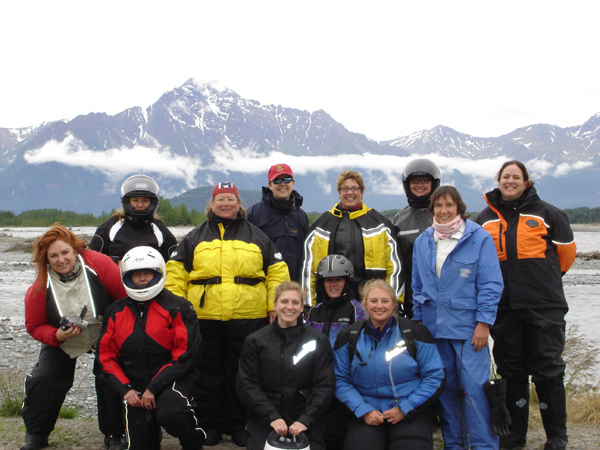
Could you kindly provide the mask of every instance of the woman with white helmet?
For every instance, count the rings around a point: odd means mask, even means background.
[[[171,252],[177,245],[176,239],[167,227],[156,215],[159,199],[159,187],[155,180],[146,175],[139,174],[126,178],[121,187],[122,209],[118,209],[111,218],[98,227],[89,245],[91,249],[108,255],[118,264],[126,252],[137,246],[149,246],[159,251],[165,261],[167,261]]]
[[[134,248],[124,255],[121,266],[122,281],[128,297],[116,302],[106,311],[96,357],[106,375],[109,383],[124,401],[124,412],[129,449],[160,449],[160,427],[164,428],[168,433],[179,438],[182,448],[188,450],[201,450],[206,436],[195,415],[194,387],[197,381],[197,365],[200,349],[200,332],[194,309],[190,303],[164,289],[166,270],[165,262],[157,250],[146,246]]]

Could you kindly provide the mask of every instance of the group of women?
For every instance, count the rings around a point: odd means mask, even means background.
[[[167,254],[166,288],[192,303],[199,321],[202,339],[196,414],[206,433],[205,445],[216,445],[227,432],[238,446],[262,450],[271,431],[283,437],[306,434],[312,448],[432,449],[430,408],[437,404],[446,448],[517,448],[525,443],[528,412],[528,377],[533,374],[547,436],[546,449],[566,448],[567,441],[562,358],[567,307],[560,279],[574,261],[575,243],[565,215],[538,197],[524,165],[514,160],[504,164],[497,175],[498,188],[485,195],[489,206],[478,216],[477,224],[469,220],[464,203],[455,187],[440,185],[440,171],[432,161],[421,159],[408,163],[402,175],[409,206],[397,214],[393,223],[363,203],[364,181],[358,172],[344,171],[338,178],[339,203],[311,224],[305,242],[301,285],[289,281],[288,269],[279,252],[265,234],[246,220],[237,188],[233,183],[217,183],[207,206],[207,220],[189,233],[176,247],[171,233],[155,216],[159,188],[150,177],[126,180],[122,189],[124,212],[100,226],[89,247],[108,254],[112,259],[86,249],[86,243],[54,228],[35,242],[33,259],[38,275],[26,298],[27,331],[44,343],[38,364],[28,379],[23,415],[28,438],[21,450],[44,448],[72,379],[76,357],[94,348],[106,303],[125,296],[118,269],[120,258],[132,247],[145,244]],[[494,357],[500,375],[507,380],[507,402],[513,425],[500,442],[493,429],[484,385],[490,376],[489,332],[494,339]],[[107,449],[125,448],[124,438],[113,413],[119,404],[102,390],[102,373],[98,370],[99,421]],[[88,328],[58,326],[61,316],[78,317],[84,305],[90,310]],[[51,391],[54,401],[45,401]]]

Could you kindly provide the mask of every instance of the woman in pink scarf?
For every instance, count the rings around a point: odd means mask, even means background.
[[[490,408],[483,388],[490,375],[489,328],[495,321],[498,302],[503,289],[502,277],[492,237],[488,232],[467,218],[466,207],[457,190],[451,186],[440,186],[431,196],[429,211],[434,215],[433,225],[419,236],[414,244],[412,282],[414,307],[412,320],[424,324],[432,334],[446,370],[446,388],[439,398],[441,426],[446,449],[472,448],[477,449],[497,449],[499,444],[490,424]]]

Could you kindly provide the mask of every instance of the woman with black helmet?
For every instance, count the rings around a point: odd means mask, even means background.
[[[311,308],[307,317],[306,324],[322,332],[329,337],[332,349],[341,330],[366,317],[362,304],[356,300],[356,295],[353,289],[354,277],[354,269],[351,262],[345,257],[337,254],[327,256],[321,260],[317,268],[317,280],[316,297],[317,305]],[[347,421],[351,418],[351,414],[347,407],[335,397],[330,407],[324,417],[326,421],[325,443],[327,450],[341,449]]]
[[[404,315],[412,319],[413,293],[411,285],[413,244],[418,236],[431,226],[432,215],[428,210],[431,194],[439,187],[441,179],[440,170],[434,162],[425,158],[420,158],[411,161],[406,165],[402,173],[403,186],[409,205],[397,213],[392,221],[398,238],[405,277]]]
[[[89,245],[90,249],[103,253],[111,257],[117,264],[130,249],[137,246],[149,246],[159,251],[166,262],[171,252],[177,245],[177,240],[160,219],[155,216],[159,201],[158,197],[159,187],[155,180],[146,175],[139,174],[126,178],[121,187],[122,209],[118,209],[111,218],[98,227]]]

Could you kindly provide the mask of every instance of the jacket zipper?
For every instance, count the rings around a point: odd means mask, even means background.
[[[500,223],[499,234],[499,241],[500,251],[503,251],[502,238],[502,233],[503,227],[502,223]]]

